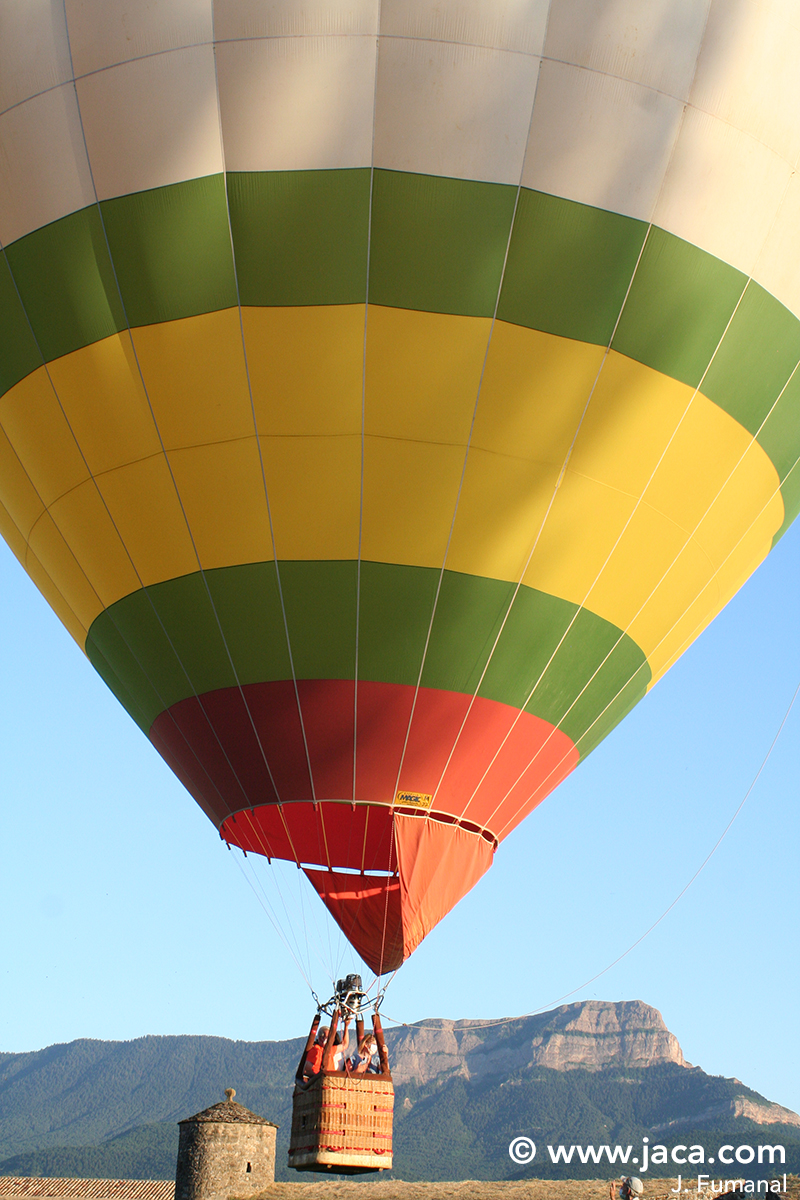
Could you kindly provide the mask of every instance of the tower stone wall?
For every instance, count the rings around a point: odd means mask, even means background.
[[[261,1191],[275,1180],[275,1163],[276,1125],[244,1108],[233,1100],[234,1089],[227,1089],[225,1101],[179,1123],[180,1134],[176,1174],[175,1200],[226,1200],[228,1196],[244,1197]]]

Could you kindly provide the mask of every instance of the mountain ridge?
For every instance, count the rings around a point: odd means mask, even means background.
[[[609,1064],[644,1068],[666,1062],[689,1067],[676,1037],[667,1028],[658,1010],[638,1000],[614,1002],[591,1001],[561,1006],[544,1014],[506,1019],[502,1023],[506,1030],[503,1048],[487,1046],[483,1033],[500,1022],[426,1021],[394,1031],[396,1063],[393,1074],[398,1082],[427,1081],[448,1068],[471,1078],[527,1066],[543,1066],[558,1070],[598,1070]],[[530,1046],[530,1059],[524,1065],[519,1057],[525,1046]],[[439,1063],[439,1069],[432,1069],[431,1058]],[[519,1041],[518,1054],[512,1049],[514,1042]]]
[[[635,1143],[646,1135],[670,1144],[701,1140],[710,1147],[730,1139],[786,1143],[788,1171],[800,1160],[800,1117],[735,1080],[711,1076],[686,1061],[678,1042],[656,1010],[639,1001],[591,1001],[561,1006],[547,1013],[498,1021],[454,1021],[431,1019],[386,1030],[396,1090],[395,1157],[397,1176],[407,1179],[512,1178],[520,1175],[507,1153],[514,1136],[529,1135],[538,1143]],[[0,1174],[166,1178],[174,1167],[178,1121],[220,1100],[225,1086],[235,1086],[245,1106],[279,1124],[279,1177],[289,1178],[284,1167],[294,1073],[305,1038],[255,1043],[194,1035],[152,1035],[128,1041],[78,1040],[18,1054],[0,1053]],[[575,1163],[560,1175],[576,1178]]]

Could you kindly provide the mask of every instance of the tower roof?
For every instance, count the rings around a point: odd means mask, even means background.
[[[234,1100],[235,1090],[229,1087],[225,1092],[226,1100],[213,1105],[206,1109],[177,1123],[181,1125],[189,1123],[231,1123],[257,1125],[277,1127],[274,1123],[250,1111]]]

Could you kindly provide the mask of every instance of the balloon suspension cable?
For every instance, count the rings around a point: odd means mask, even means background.
[[[226,843],[233,859],[253,893],[257,901],[267,916],[275,931],[294,962],[301,976],[309,990],[315,1002],[318,1003],[318,998],[312,987],[310,979],[299,957],[295,952],[267,898],[263,887],[257,887],[254,881],[245,870],[243,864],[234,853],[230,844]],[[278,891],[285,911],[286,907],[282,894]],[[291,936],[295,937],[293,929]]]
[[[379,988],[373,1003],[374,1011],[378,1012],[388,989],[399,971],[399,966],[391,974],[388,980]],[[380,977],[376,977],[375,983],[378,983]]]

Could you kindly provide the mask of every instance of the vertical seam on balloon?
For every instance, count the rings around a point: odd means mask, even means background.
[[[695,603],[698,597],[705,592],[728,561],[761,518],[773,500],[781,494],[781,488],[792,473],[800,463],[799,457],[779,482],[779,486],[773,490],[768,499],[762,506],[745,531],[740,536],[737,541],[719,565],[698,594],[698,596],[694,597],[691,603]],[[615,702],[626,688],[636,676],[643,670],[647,663],[643,662],[638,667],[597,716],[592,723],[575,742],[576,749],[581,742],[595,725]],[[507,821],[503,827],[503,832],[497,834],[500,839],[505,836],[505,830],[520,819],[519,815],[526,805],[524,804],[518,807],[514,815]],[[670,635],[680,622],[681,622],[691,606],[691,604],[683,610],[678,618],[663,636],[658,645],[661,645]],[[538,785],[533,794],[540,790],[545,782],[556,772],[569,755],[564,755],[558,764],[556,764],[542,782]],[[535,755],[517,778],[515,782],[500,802],[501,805],[519,781],[535,760],[539,752]],[[694,629],[684,641],[683,646],[690,644],[694,637]],[[698,624],[698,626],[702,624],[701,620]],[[795,371],[799,368],[795,367]]]
[[[110,249],[102,208],[97,191],[90,159],[76,82],[75,80],[68,20],[66,8],[66,0],[62,0],[62,5],[64,16],[66,40],[76,104],[87,167],[95,197],[95,203],[107,253],[122,311],[125,317],[128,335],[142,388],[150,411],[156,433],[162,448],[162,452],[175,489],[175,493],[182,511],[186,525],[189,538],[194,550],[215,618],[219,628],[219,619],[212,601],[206,578],[200,563],[185,513],[173,474],[155,418],[136,350],[128,316]],[[141,582],[153,610],[179,662],[209,725],[243,794],[246,798],[246,792],[236,772],[209,719],[205,709],[188,674],[182,664],[178,655],[156,610],[149,592],[141,580],[141,576],[136,568],[131,555],[112,517],[97,481],[89,466],[67,417],[51,379],[51,385],[58,401],[71,432],[77,448],[85,464],[99,496],[113,524],[125,552],[137,577]],[[231,662],[231,667],[235,679],[236,674],[224,636],[220,627],[220,635]],[[246,702],[242,696],[243,701],[249,713]]]
[[[272,546],[278,592],[296,703],[306,757],[312,800],[316,805],[316,796],[309,750],[292,651],[279,564],[265,469],[253,393],[245,335],[234,238],[232,228],[227,180],[227,171],[221,110],[213,4],[212,5],[212,39],[214,66],[215,88],[225,210],[236,299],[243,359],[266,507],[270,539]],[[248,712],[265,763],[280,803],[280,794],[275,784],[264,749],[248,706]]]
[[[368,807],[385,808],[388,815],[388,820],[383,832],[379,837],[376,844],[370,866],[365,866],[363,871],[388,871],[391,875],[392,869],[391,863],[393,850],[392,842],[393,818],[393,810],[391,805],[368,805]],[[388,845],[385,853],[383,849],[383,841],[387,836],[388,832]]]
[[[762,287],[755,278],[756,269],[766,250],[766,246],[777,222],[781,210],[786,200],[787,196],[793,177],[795,176],[800,165],[800,153],[793,164],[791,173],[785,185],[780,199],[758,255],[755,261],[751,277],[751,281]],[[790,315],[794,315],[787,305],[782,305]]]
[[[429,646],[462,491],[477,412],[497,315],[502,289],[522,188],[522,181],[527,150],[531,130],[543,59],[543,54],[528,56],[539,59],[531,104],[526,140],[526,149],[523,153],[519,181],[516,187],[514,202],[496,296],[476,393],[452,518],[433,601],[432,610],[423,650],[394,789],[393,803],[398,791],[425,666]],[[542,53],[545,46],[552,4],[549,0],[548,13],[542,39]],[[427,811],[424,820],[428,819]]]
[[[332,868],[328,847],[327,837],[324,818],[324,807],[321,802],[317,804],[317,810],[325,854],[325,861],[329,870]]]
[[[366,857],[366,851],[370,810],[371,805],[366,807],[361,855],[361,873],[364,874],[364,865]]]
[[[494,642],[470,702],[469,706],[435,790],[434,796],[438,793],[468,718],[514,605],[531,561],[540,541],[563,481],[588,409],[595,392],[603,369],[609,357],[615,336],[626,305],[653,227],[653,219],[666,182],[685,118],[688,100],[684,104],[660,187],[651,207],[651,216],[627,287],[595,377],[579,419],[571,442],[563,461],[549,502],[518,580]],[[540,684],[564,640],[570,631],[591,592],[590,588],[574,615],[540,675],[535,687]],[[708,0],[704,29],[699,42],[693,75],[686,94],[690,94],[695,76],[709,16],[711,0]],[[479,788],[476,788],[467,801],[460,815],[462,818]],[[501,744],[501,750],[518,722],[517,716]],[[478,787],[497,758],[496,754],[482,777]],[[592,589],[599,578],[599,573],[592,585]],[[693,395],[686,410],[692,405]],[[530,701],[530,695],[524,704]]]
[[[365,292],[364,325],[362,352],[362,384],[361,407],[359,520],[357,556],[353,712],[353,779],[352,804],[356,804],[358,737],[358,699],[363,530],[364,500],[366,375],[368,336],[369,293],[375,165],[375,143],[381,27],[381,0],[377,0],[375,42],[369,189],[365,275]],[[365,820],[360,871],[363,877],[365,868],[367,825]],[[348,835],[347,857],[349,861],[354,826],[351,820]],[[358,901],[353,919],[354,923],[361,908],[362,900]]]
[[[403,960],[405,959],[403,934],[404,930],[403,913],[402,881],[400,873],[400,861],[397,840],[396,813],[393,808],[390,815],[391,833],[388,861],[387,865],[391,873],[392,855],[393,850],[396,862],[398,889],[398,900],[401,940],[401,948],[403,952]],[[383,975],[383,970],[388,922],[389,899],[391,894],[391,883],[387,881],[384,908],[384,916],[380,951],[378,976]],[[389,881],[393,878],[390,873]]]
[[[361,897],[358,904],[351,909],[347,909],[347,919],[343,910],[341,913],[343,920],[347,920],[347,929],[343,929],[339,921],[333,917],[337,926],[344,934],[346,939],[350,942],[363,899]],[[332,872],[328,872],[326,878],[323,882],[323,889],[321,893],[317,891],[324,903],[326,897],[331,895],[335,878]],[[332,916],[328,908],[329,915]]]
[[[75,444],[77,450],[86,468],[89,478],[94,485],[100,501],[136,576],[139,581],[157,620],[163,631],[177,662],[193,692],[213,733],[213,728],[200,699],[192,686],[191,680],[164,625],[154,605],[147,589],[144,585],[100,490],[67,416],[51,374],[48,363],[45,359],[37,336],[22,298],[4,246],[0,242],[0,250],[3,254],[12,284],[25,320],[41,360],[42,366],[52,392]],[[149,678],[139,657],[118,625],[112,612],[113,606],[102,608],[102,601],[93,584],[60,529],[55,517],[51,514],[18,454],[12,442],[8,439],[14,453],[31,486],[42,503],[45,512],[47,512],[64,544],[89,585],[97,597],[102,609],[109,617],[116,631],[162,704],[164,711],[169,711],[165,701],[159,690]],[[229,807],[223,796],[175,720],[174,716],[170,711],[170,717],[184,741],[222,803]],[[232,773],[241,787],[238,777],[231,766]],[[26,562],[27,558],[28,543],[26,537]],[[224,753],[224,748],[220,747]]]
[[[356,800],[357,776],[359,655],[360,632],[364,498],[366,389],[370,273],[371,261],[371,246],[375,167],[375,143],[377,116],[377,101],[381,32],[381,0],[377,0],[372,115],[372,132],[371,141],[365,291],[364,334],[363,338],[362,365],[359,524],[356,590],[356,622],[354,680],[353,736],[353,804]],[[363,875],[366,849],[366,829],[362,848],[361,871]]]

